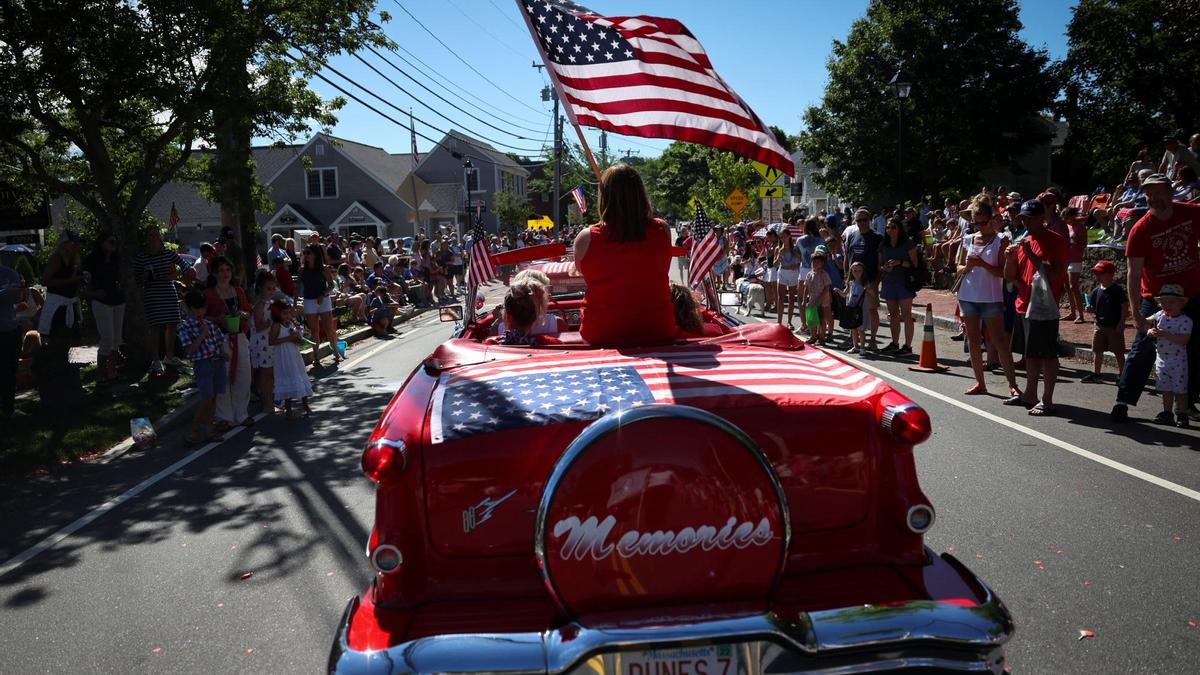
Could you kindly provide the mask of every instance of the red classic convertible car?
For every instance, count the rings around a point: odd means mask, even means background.
[[[708,287],[706,317],[720,335],[634,349],[597,349],[578,337],[579,295],[556,295],[549,309],[567,321],[558,344],[524,348],[490,344],[491,318],[470,316],[411,376],[385,410],[362,455],[362,469],[377,486],[376,520],[367,547],[375,582],[346,608],[328,663],[332,673],[533,672],[629,675],[819,672],[1002,672],[1013,620],[997,596],[956,558],[927,549],[922,536],[934,523],[934,510],[917,480],[912,450],[931,434],[926,412],[879,380],[773,324],[742,325],[720,311],[717,295]],[[511,252],[504,265],[558,258],[563,249],[550,246]]]

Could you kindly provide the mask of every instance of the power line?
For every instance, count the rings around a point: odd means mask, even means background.
[[[498,37],[488,29],[475,20],[474,18],[455,3],[454,0],[445,0],[469,21],[490,37],[496,42],[512,53],[523,59],[530,58],[530,53],[523,54],[517,51],[509,44]]]
[[[523,140],[537,140],[534,138],[528,138],[496,126],[460,107],[431,89],[409,74],[386,57],[369,45],[365,47],[383,62],[419,86],[427,92],[467,116],[496,130]],[[356,53],[353,55],[377,73],[379,72]],[[398,85],[394,85],[415,99],[411,94]],[[380,76],[391,81],[380,72]],[[536,134],[538,130],[528,130]]]
[[[472,93],[468,89],[439,73],[431,66],[401,45],[396,45],[396,47],[433,73],[427,72],[414,64],[394,49],[388,50],[411,68],[424,75],[443,89],[461,100],[468,105],[482,112],[499,116],[496,111],[497,106]],[[513,119],[530,124],[540,124],[540,121],[529,120],[506,112],[505,115]],[[503,120],[513,126],[528,131],[536,132],[537,130],[524,127],[508,120]],[[456,92],[438,80],[442,80],[456,88],[462,90],[462,94]],[[468,96],[491,108],[485,108],[467,100]],[[543,116],[550,117],[548,113],[542,111]]]
[[[527,31],[526,27],[517,23],[508,12],[506,12],[493,1],[495,0],[488,0],[489,3],[502,15],[523,34]]]
[[[411,13],[399,0],[392,1],[403,10],[407,15],[440,44],[460,61],[476,74],[496,89],[522,106],[539,113],[544,112],[530,106],[514,96],[508,91],[498,85],[477,69],[455,51]]]
[[[354,57],[393,86],[427,109],[454,125],[461,126],[467,131],[483,140],[493,143],[500,143],[460,124],[453,119],[429,105],[403,87],[366,60],[359,53],[353,53]],[[471,115],[471,117],[491,128],[521,140],[537,141],[538,139],[517,134],[498,127],[480,118]],[[455,106],[459,111],[465,112]]]
[[[293,47],[313,62],[320,64],[326,69],[378,100],[385,105],[403,114],[410,114],[352,78],[345,75],[324,61],[293,45]],[[373,111],[405,129],[413,130],[409,126],[402,123],[368,104],[317,72],[316,76]],[[510,151],[518,153],[541,153],[541,149],[533,149],[521,148],[489,139],[483,139]],[[412,116],[413,119],[438,132],[444,134],[449,133],[420,118]],[[439,145],[440,143],[416,131],[417,134]],[[288,52],[289,57],[298,63],[304,63]]]

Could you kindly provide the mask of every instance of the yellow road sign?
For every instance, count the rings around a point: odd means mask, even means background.
[[[783,175],[778,169],[768,166],[761,162],[756,161],[752,161],[752,165],[757,172],[762,176],[764,183],[768,185],[776,183]]]
[[[527,222],[527,229],[532,230],[552,229],[554,225],[553,221],[547,216],[543,216],[539,219],[529,219]]]
[[[761,198],[780,198],[784,197],[785,191],[785,186],[779,185],[760,185],[758,188],[758,196]]]
[[[688,202],[688,206],[692,213],[694,213],[697,205],[697,200],[693,195]]]
[[[736,188],[725,198],[725,203],[735,215],[739,215],[745,208],[748,203],[748,198],[740,189]]]

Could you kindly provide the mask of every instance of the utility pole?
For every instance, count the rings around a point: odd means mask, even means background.
[[[600,136],[600,153],[601,159],[600,163],[601,169],[607,168],[608,164],[607,156],[608,144],[607,133],[602,130]]]
[[[552,218],[555,227],[561,227],[560,219],[561,209],[561,160],[563,152],[562,141],[562,120],[559,113],[559,98],[555,88],[549,86],[542,89],[542,101],[553,101],[554,146],[553,155],[553,213]],[[545,65],[534,62],[531,66],[539,70],[546,67]]]

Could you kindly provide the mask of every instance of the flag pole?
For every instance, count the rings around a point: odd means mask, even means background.
[[[576,131],[589,164],[598,182],[600,181],[600,170],[589,147],[582,130],[579,125],[571,122]]]

